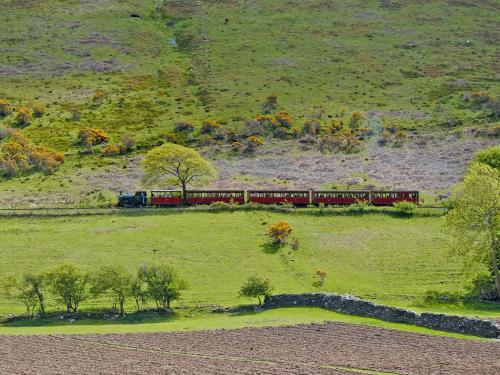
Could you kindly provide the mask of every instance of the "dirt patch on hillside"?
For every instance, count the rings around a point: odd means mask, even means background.
[[[337,374],[361,373],[365,370],[390,374],[497,374],[500,370],[500,343],[472,341],[336,323],[330,324],[198,332],[109,335],[61,336],[0,336],[0,373],[40,374],[85,373],[114,374],[118,369],[121,374],[188,374],[192,373],[219,374]]]
[[[467,165],[477,150],[500,142],[493,140],[470,138],[458,139],[451,137],[447,138],[436,135],[426,135],[413,137],[404,147],[399,148],[378,146],[375,141],[369,141],[362,152],[350,155],[338,154],[323,154],[317,151],[299,151],[295,143],[282,143],[261,151],[253,158],[239,157],[228,160],[218,160],[216,164],[220,172],[220,178],[214,187],[253,187],[264,188],[285,186],[299,188],[318,188],[338,184],[372,185],[394,189],[413,189],[433,192],[438,191],[446,191],[462,177]]]

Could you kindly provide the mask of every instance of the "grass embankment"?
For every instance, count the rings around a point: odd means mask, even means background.
[[[172,212],[164,211],[157,214],[142,214],[61,218],[24,218],[0,219],[0,272],[2,279],[11,274],[41,271],[63,262],[72,262],[91,272],[104,264],[122,264],[131,271],[144,262],[166,262],[174,266],[189,281],[190,289],[183,294],[183,300],[175,304],[179,309],[178,323],[169,323],[171,327],[181,327],[191,314],[182,314],[183,307],[215,304],[227,306],[256,302],[238,297],[239,288],[249,275],[267,276],[275,286],[275,293],[291,293],[319,291],[352,294],[378,303],[405,307],[419,311],[440,311],[455,314],[465,314],[500,318],[500,311],[489,304],[466,305],[458,304],[426,304],[423,299],[425,292],[431,290],[452,294],[462,291],[466,279],[457,260],[448,258],[445,251],[446,239],[442,232],[442,219],[438,217],[398,218],[380,213],[357,215],[322,216],[287,213],[257,212]],[[294,235],[300,239],[300,249],[294,250],[287,246],[275,252],[266,251],[264,232],[269,224],[282,219],[288,220],[294,228]],[[23,306],[0,298],[0,314],[23,313]],[[208,319],[206,324],[216,326],[222,317],[204,316],[186,323],[186,326],[203,326],[202,319]],[[111,306],[108,299],[83,303],[82,309]],[[317,268],[326,269],[327,277],[323,287],[316,287],[317,278],[315,272]],[[299,313],[292,319],[311,319]],[[34,332],[39,332],[40,327],[32,326]],[[122,327],[101,322],[105,326]],[[255,316],[255,325],[262,318]],[[53,309],[55,301],[48,301]],[[134,309],[129,302],[128,310]]]
[[[482,338],[434,330],[402,324],[386,322],[375,319],[346,315],[317,308],[306,308],[298,307],[277,309],[256,313],[224,314],[203,314],[199,316],[177,317],[165,318],[160,317],[150,318],[143,321],[127,319],[113,322],[107,321],[84,320],[73,322],[58,322],[42,320],[34,322],[26,321],[8,325],[0,325],[0,334],[28,335],[33,334],[79,334],[96,333],[100,334],[111,333],[189,331],[224,329],[235,329],[249,327],[263,327],[318,323],[333,321],[354,324],[367,325],[377,327],[445,336],[477,340],[487,340]]]

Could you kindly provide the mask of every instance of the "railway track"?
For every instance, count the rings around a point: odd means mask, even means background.
[[[209,211],[214,209],[208,208],[205,209],[200,206],[195,209],[191,208],[159,208],[155,207],[133,208],[108,208],[88,207],[84,208],[68,207],[47,207],[25,208],[0,208],[0,217],[48,217],[71,216],[82,216],[105,215],[123,214],[154,213],[168,211],[168,212],[177,211],[184,211],[188,210],[193,211]],[[278,210],[289,211],[305,211],[316,212],[320,208],[278,208]],[[418,206],[417,209],[428,209],[446,211],[448,207],[436,206]],[[339,211],[347,209],[343,207],[333,207],[326,210],[332,212]],[[391,212],[393,208],[387,207],[382,207],[379,212]],[[276,211],[277,207],[262,207],[259,209],[264,210]],[[244,210],[246,209],[237,207],[230,210]]]

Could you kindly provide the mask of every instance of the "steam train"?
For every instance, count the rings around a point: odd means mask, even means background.
[[[218,202],[231,203],[241,205],[247,203],[254,203],[266,205],[277,204],[291,204],[298,207],[304,207],[310,205],[330,205],[341,206],[350,205],[361,202],[365,202],[377,206],[390,206],[395,203],[405,201],[419,204],[419,191],[403,191],[321,190],[205,190],[187,190],[185,201],[181,190],[152,190],[149,195],[144,191],[128,194],[120,193],[118,200],[118,207],[175,207],[183,205],[206,205]]]

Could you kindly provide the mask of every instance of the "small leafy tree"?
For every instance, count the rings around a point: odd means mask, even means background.
[[[143,304],[147,301],[148,297],[146,292],[147,292],[144,286],[144,282],[137,276],[136,276],[131,279],[130,286],[130,293],[134,300],[136,306],[136,310],[139,311],[140,309],[141,304]]]
[[[87,298],[88,294],[87,289],[90,279],[89,275],[83,272],[75,266],[70,264],[64,264],[48,272],[47,275],[48,285],[50,290],[66,307],[66,312],[77,312],[80,303]]]
[[[499,270],[500,248],[500,170],[479,162],[474,162],[469,168],[462,182],[455,188],[452,203],[452,207],[445,217],[448,228],[451,234],[452,244],[452,253],[463,257],[465,267],[470,270],[477,264],[481,264],[489,270],[493,276],[496,293],[500,297],[500,274]]]
[[[95,295],[99,295],[107,292],[111,293],[115,301],[119,306],[119,314],[123,316],[124,314],[124,305],[127,299],[131,294],[132,275],[126,272],[125,268],[123,266],[115,265],[105,266],[101,267],[92,280],[91,292]]]
[[[149,184],[158,183],[156,184],[178,185],[182,187],[184,203],[187,199],[187,185],[191,184],[195,185],[203,183],[215,176],[215,171],[209,162],[207,161],[194,149],[170,143],[166,143],[149,151],[145,158],[141,163],[145,173],[145,182]]]
[[[45,280],[44,275],[40,274],[35,275],[33,274],[25,274],[20,281],[14,277],[9,277],[4,285],[5,294],[7,298],[23,303],[25,305],[28,315],[29,313],[32,319],[37,308],[40,314],[45,314],[45,300],[44,296]]]
[[[138,270],[138,278],[146,284],[146,291],[148,296],[155,301],[158,308],[169,309],[172,301],[179,299],[181,295],[181,291],[187,289],[187,282],[179,276],[175,270],[169,266],[164,264],[157,265],[141,265]]]
[[[243,297],[258,298],[259,305],[263,305],[262,304],[261,296],[265,298],[271,295],[273,288],[270,283],[269,279],[265,279],[255,276],[251,276],[240,289],[239,295]]]
[[[271,240],[274,245],[280,246],[284,244],[292,232],[292,228],[290,224],[286,221],[279,221],[269,226],[267,231],[267,235]]]

